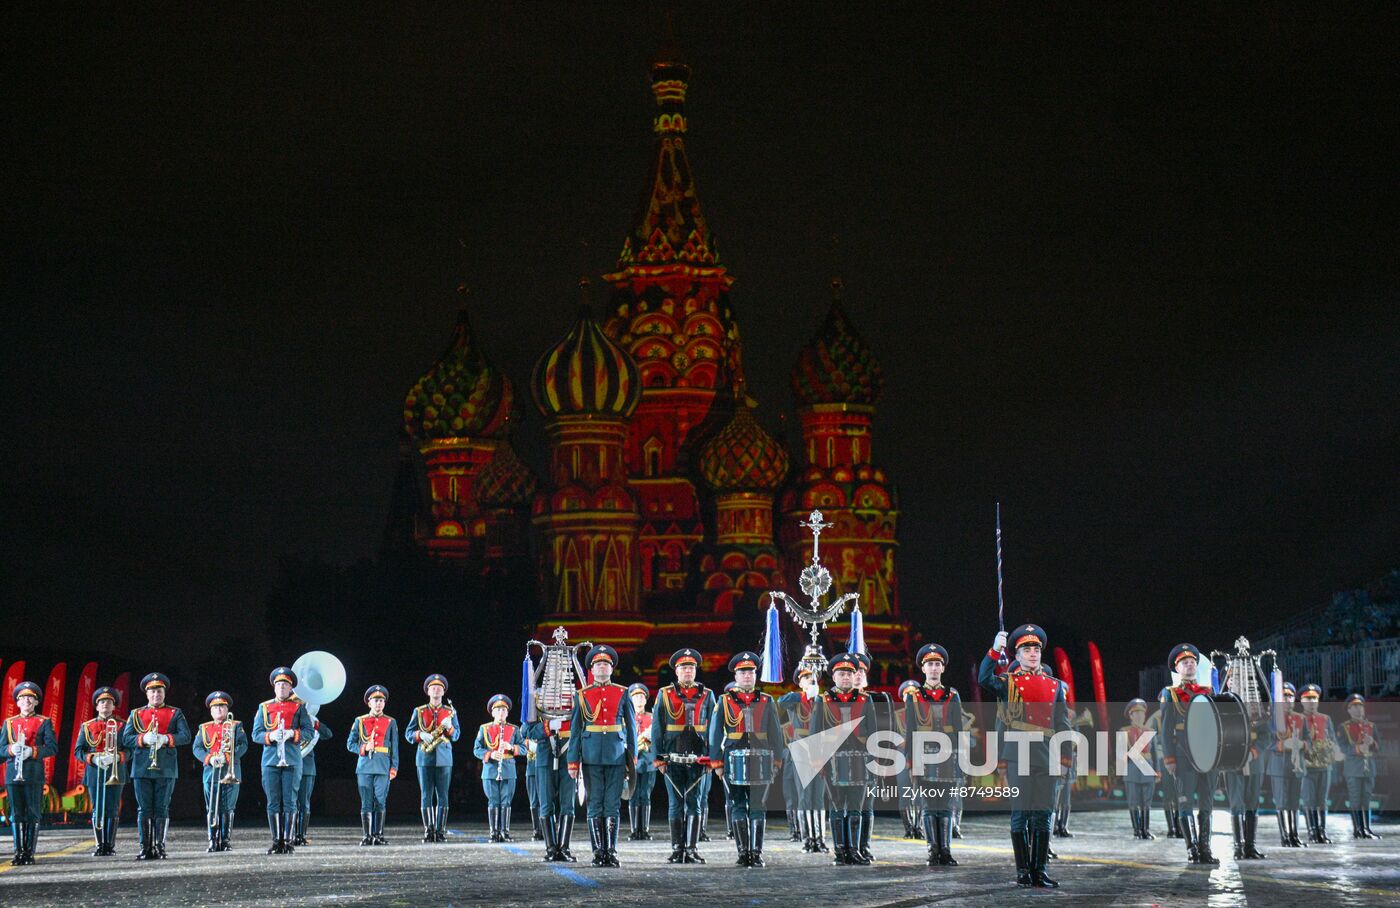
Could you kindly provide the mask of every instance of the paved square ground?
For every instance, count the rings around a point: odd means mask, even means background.
[[[44,830],[37,865],[21,867],[0,864],[0,905],[95,906],[482,905],[504,908],[562,903],[721,906],[914,906],[927,904],[1258,905],[1400,905],[1400,825],[1376,824],[1385,840],[1353,842],[1347,815],[1333,815],[1330,832],[1338,844],[1286,850],[1278,847],[1273,816],[1261,816],[1263,861],[1233,862],[1227,815],[1217,812],[1213,849],[1223,862],[1213,870],[1186,866],[1181,840],[1134,841],[1126,812],[1076,813],[1071,826],[1075,838],[1053,840],[1061,859],[1050,862],[1060,890],[1020,890],[1014,885],[1005,816],[967,816],[962,840],[953,842],[958,868],[927,869],[922,843],[903,839],[897,819],[881,819],[872,847],[878,860],[872,867],[834,867],[822,856],[803,854],[777,819],[770,826],[765,869],[736,869],[732,844],[722,838],[722,821],[711,820],[712,843],[700,846],[708,865],[674,866],[664,862],[669,850],[664,827],[651,829],[663,838],[642,844],[619,841],[620,869],[589,867],[587,828],[576,828],[573,845],[579,864],[543,864],[541,843],[529,841],[528,814],[524,819],[524,841],[503,845],[485,843],[484,824],[455,824],[447,844],[423,845],[419,828],[405,824],[392,826],[387,847],[359,848],[359,828],[314,826],[312,843],[289,856],[266,856],[266,829],[258,817],[240,817],[232,853],[209,855],[200,828],[172,828],[166,862],[136,862],[134,829],[122,828],[116,858],[92,858],[90,839],[80,830]],[[516,813],[514,834],[521,835],[521,816]],[[1160,810],[1153,817],[1160,837]]]

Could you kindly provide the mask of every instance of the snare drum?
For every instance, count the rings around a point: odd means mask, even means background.
[[[863,787],[868,785],[866,763],[868,756],[865,751],[857,750],[839,751],[833,755],[827,766],[829,784],[839,787]]]
[[[1249,760],[1249,723],[1244,705],[1238,696],[1228,691],[1215,694],[1198,694],[1189,701],[1186,710],[1184,752],[1187,761],[1196,772],[1205,774],[1217,771],[1240,771]]]
[[[776,775],[774,753],[770,750],[743,748],[736,748],[725,751],[725,772],[731,785],[752,786],[767,786],[773,783]]]

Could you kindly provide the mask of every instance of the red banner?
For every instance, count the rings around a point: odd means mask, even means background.
[[[1066,651],[1060,647],[1054,647],[1053,652],[1057,677],[1066,684],[1066,698],[1070,707],[1076,706],[1075,688],[1072,669]]]
[[[72,726],[72,731],[67,749],[60,748],[60,752],[70,756],[79,738],[82,727],[95,714],[92,699],[96,686],[97,663],[90,662],[83,668],[76,686],[74,716]],[[68,780],[64,790],[69,791],[83,782],[84,764],[76,759],[69,759]]]
[[[1099,716],[1100,728],[1105,730],[1109,729],[1109,718],[1106,695],[1106,688],[1102,657],[1096,644],[1091,640],[1087,645],[1090,660],[1091,676]]]
[[[25,661],[20,661],[12,664],[5,674],[3,680],[0,684],[0,722],[4,721],[17,713],[18,709],[13,697],[14,688],[23,680],[25,669]],[[0,762],[0,784],[4,784],[11,760]]]
[[[67,663],[58,663],[52,669],[46,686],[42,712],[49,717],[56,739],[61,743],[61,732],[65,701],[67,674]],[[44,759],[45,778],[52,784],[56,783],[56,772],[59,756],[62,752],[61,746],[58,755]]]
[[[130,672],[121,672],[112,685],[118,696],[118,703],[114,715],[120,721],[124,721],[130,709]]]

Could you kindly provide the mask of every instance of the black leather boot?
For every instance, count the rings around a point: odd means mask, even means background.
[[[732,813],[732,804],[726,796],[724,803],[726,826],[726,838],[732,840],[735,836],[734,819]]]
[[[812,812],[810,816],[814,843],[814,850],[819,853],[830,853],[824,839],[826,829],[828,825],[827,817],[828,811],[823,810]]]
[[[1298,829],[1298,817],[1299,811],[1295,810],[1291,810],[1287,812],[1289,830],[1290,844],[1294,847],[1308,847],[1307,843],[1302,841],[1299,836]]]
[[[434,816],[435,822],[435,841],[441,843],[446,841],[446,826],[449,810],[448,804],[444,803],[436,807]],[[509,837],[510,814],[510,808],[506,807],[505,812],[504,832],[507,841],[514,841]]]
[[[292,835],[293,813],[285,813],[281,815],[281,836],[282,854],[290,854],[294,852],[294,847],[292,843]]]
[[[220,814],[219,823],[219,851],[224,852],[231,850],[230,840],[230,836],[233,823],[233,812]]]
[[[298,810],[293,815],[293,833],[291,843],[295,846],[303,846],[307,845],[306,831],[308,815],[305,811]]]
[[[530,812],[532,824],[532,840],[536,841],[540,841],[545,839],[543,828],[541,824],[538,809],[533,803],[530,807]]]
[[[750,846],[749,841],[749,827],[747,821],[741,821],[736,824],[730,824],[736,826],[733,831],[737,854],[736,867],[748,867]]]
[[[1257,810],[1248,810],[1244,816],[1244,858],[1250,860],[1264,859],[1267,855],[1257,850],[1256,843],[1258,816]]]
[[[848,865],[852,863],[850,859],[850,851],[847,838],[847,825],[844,813],[839,811],[831,811],[831,818],[833,865]]]
[[[1017,875],[1017,885],[1023,887],[1030,887],[1032,883],[1030,868],[1031,864],[1029,841],[1026,831],[1018,832],[1014,830],[1010,833],[1012,843]]]
[[[362,838],[360,844],[362,846],[369,846],[373,844],[372,823],[372,814],[368,812],[361,812]]]
[[[951,852],[951,829],[952,823],[951,816],[935,815],[935,832],[938,837],[939,845],[939,864],[945,866],[957,866],[958,864]]]
[[[153,820],[153,829],[155,836],[154,841],[155,859],[166,859],[166,836],[168,831],[169,821],[168,817]]]
[[[617,857],[617,845],[620,817],[606,817],[605,822],[605,852],[607,860],[607,866],[612,867],[621,866]],[[509,808],[507,808],[507,817],[509,814]]]
[[[869,848],[863,847],[868,840],[868,830],[863,812],[847,814],[847,825],[846,834],[848,845],[848,860],[852,865],[867,866],[872,863],[872,858],[867,856]]]
[[[1211,846],[1212,824],[1212,810],[1208,808],[1197,812],[1198,834],[1197,849],[1201,864],[1219,865],[1220,861],[1213,856]]]
[[[705,863],[696,847],[701,840],[700,826],[704,823],[703,817],[690,816],[686,818],[686,863]]]
[[[575,818],[571,812],[560,817],[560,823],[558,835],[558,850],[561,860],[567,862],[576,862],[576,858],[570,850],[571,837]]]
[[[424,843],[434,842],[434,824],[432,807],[420,807],[420,814],[424,831],[422,839]],[[495,842],[494,808],[488,808],[488,824],[491,830],[490,841]]]
[[[750,854],[749,867],[760,868],[766,866],[762,854],[766,832],[766,817],[749,820]]]
[[[1314,841],[1319,844],[1332,844],[1333,842],[1327,834],[1326,823],[1326,812],[1323,808],[1312,811],[1314,819],[1315,838]]]
[[[281,814],[268,814],[268,820],[270,839],[270,845],[266,853],[269,854],[281,854],[281,832],[280,828],[281,818]]]
[[[91,821],[94,835],[94,848],[90,856],[101,856],[105,854],[104,832],[105,822],[97,819],[95,814]],[[1355,819],[1355,810],[1353,814]]]
[[[867,810],[860,813],[861,823],[859,834],[856,840],[859,853],[867,864],[874,862],[875,858],[869,847],[874,824],[874,810]]]
[[[1143,807],[1139,809],[1141,827],[1143,835],[1144,840],[1155,840],[1155,836],[1150,829],[1150,808]]]
[[[1166,833],[1167,838],[1181,838],[1181,828],[1179,823],[1180,811],[1174,806],[1164,808],[1167,832]]]
[[[1188,856],[1188,863],[1193,864],[1201,863],[1198,845],[1198,831],[1195,817],[1188,811],[1180,811],[1179,826],[1187,848]]]
[[[23,824],[24,832],[24,851],[22,863],[26,865],[31,865],[35,863],[35,853],[37,845],[38,823],[33,821],[28,821]]]
[[[1064,804],[1059,805],[1056,811],[1054,830],[1054,835],[1058,837],[1072,838],[1073,834],[1068,830],[1067,826],[1071,811],[1071,806],[1067,797]]]
[[[798,842],[803,841],[798,816],[798,811],[792,810],[786,810],[789,830],[789,841],[794,842]]]
[[[382,809],[375,812],[373,825],[374,833],[374,845],[380,846],[387,845],[387,840],[384,835],[385,821],[386,811]]]
[[[207,834],[207,843],[206,853],[214,853],[219,851],[219,828],[218,817],[206,818]]]
[[[1059,883],[1048,876],[1047,870],[1049,843],[1050,836],[1047,830],[1036,829],[1031,831],[1031,885],[1036,888],[1058,888]]]
[[[1242,815],[1235,814],[1231,814],[1231,820],[1232,836],[1234,847],[1234,860],[1244,860],[1244,819]]]
[[[604,856],[605,840],[602,817],[587,817],[592,855],[591,865],[595,867],[604,867],[608,865]]]
[[[545,851],[543,861],[548,862],[555,862],[563,859],[558,853],[557,828],[554,816],[543,816],[539,818],[541,830],[545,844]]]
[[[672,851],[666,862],[675,864],[684,862],[685,842],[685,819],[669,819],[669,827]]]
[[[638,806],[635,800],[629,800],[628,805],[629,823],[630,827],[628,841],[639,841],[639,815]]]
[[[515,842],[510,831],[511,811],[511,807],[508,805],[500,809],[500,825],[501,841],[506,843]],[[440,816],[446,812],[446,807],[441,807],[439,810],[440,817],[438,821],[439,824],[437,841],[441,842],[445,840],[442,828],[443,819]]]
[[[22,866],[24,850],[22,824],[12,824],[12,846],[13,852],[12,859],[10,863],[11,866]]]
[[[938,866],[940,853],[940,842],[935,818],[931,810],[924,810],[922,817],[922,826],[927,848],[927,866],[931,867]]]

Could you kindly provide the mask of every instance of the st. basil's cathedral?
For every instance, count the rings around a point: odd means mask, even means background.
[[[811,558],[811,537],[799,524],[816,507],[833,526],[822,534],[822,558],[834,577],[833,594],[858,591],[867,647],[876,663],[872,684],[885,684],[906,671],[913,639],[901,612],[897,565],[897,494],[891,479],[873,460],[872,424],[883,386],[879,365],[847,316],[836,279],[828,313],[790,371],[790,384],[801,436],[800,449],[789,450],[758,423],[754,390],[745,383],[740,328],[729,301],[732,284],[701,206],[685,145],[689,67],[676,52],[663,52],[649,65],[655,101],[651,166],[639,216],[597,294],[583,281],[577,321],[536,361],[528,394],[544,425],[549,452],[547,474],[537,477],[512,448],[511,429],[527,412],[515,383],[491,362],[462,310],[448,348],[411,388],[404,402],[404,436],[417,464],[421,500],[410,523],[413,545],[437,558],[469,563],[485,576],[524,570],[537,573],[541,640],[562,624],[572,640],[609,642],[653,682],[675,648],[693,646],[705,653],[703,671],[722,670],[735,649],[757,647],[771,588],[797,593],[796,575]],[[845,646],[849,625],[828,626],[827,653]],[[804,637],[784,618],[787,651],[800,652]],[[608,299],[599,318],[593,295]]]

